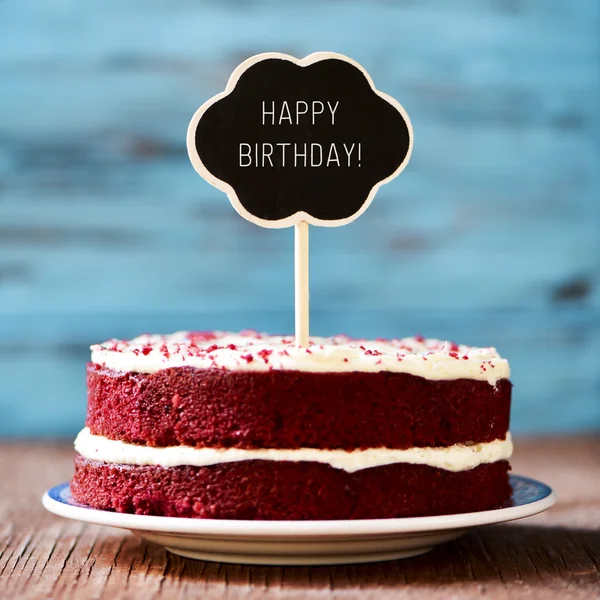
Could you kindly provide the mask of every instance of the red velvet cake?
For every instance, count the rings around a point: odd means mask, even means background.
[[[311,338],[309,348],[295,348],[293,338],[246,333],[180,333],[167,336],[145,335],[130,341],[113,340],[92,347],[92,360],[88,365],[88,412],[86,426],[74,443],[78,453],[71,488],[76,501],[101,509],[140,514],[227,519],[351,519],[420,516],[478,511],[501,506],[510,496],[508,473],[512,444],[508,430],[511,394],[508,363],[492,348],[477,348],[421,338],[368,341],[343,337]]]

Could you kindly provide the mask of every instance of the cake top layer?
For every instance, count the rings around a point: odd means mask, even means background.
[[[371,341],[351,338],[341,335],[329,338],[311,337],[309,348],[296,348],[293,336],[275,336],[249,331],[238,333],[216,331],[212,332],[179,332],[168,335],[155,335],[145,334],[128,341],[114,339],[92,346],[92,362],[117,371],[151,373],[173,367],[191,366],[197,368],[252,371],[287,370],[314,372],[401,372],[433,380],[465,379],[483,380],[494,386],[498,380],[510,378],[508,361],[502,358],[494,348],[479,348],[415,336],[410,338]]]

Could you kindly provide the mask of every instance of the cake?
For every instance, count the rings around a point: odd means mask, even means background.
[[[75,501],[96,508],[136,514],[222,519],[305,520],[411,517],[472,512],[500,507],[510,499],[509,460],[512,450],[509,426],[511,391],[508,362],[492,348],[478,348],[419,337],[369,341],[343,337],[311,338],[308,348],[296,348],[293,338],[247,332],[238,333],[216,332],[181,332],[170,335],[143,335],[129,341],[111,340],[92,347],[91,361],[87,367],[88,405],[86,425],[76,439],[75,473],[70,486]]]

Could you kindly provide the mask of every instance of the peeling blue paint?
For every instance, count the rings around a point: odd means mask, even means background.
[[[496,347],[511,360],[515,385],[513,427],[518,433],[600,429],[600,102],[600,38],[597,34],[600,6],[592,0],[445,2],[394,3],[341,0],[335,3],[269,0],[168,3],[158,0],[85,4],[69,0],[5,0],[0,6],[0,436],[71,436],[81,426],[85,410],[84,364],[89,343],[154,330],[252,327],[289,333],[293,327],[293,232],[261,230],[241,220],[223,196],[195,175],[185,153],[185,131],[192,113],[205,99],[222,89],[232,69],[249,54],[273,49],[301,56],[316,50],[340,51],[363,63],[380,89],[398,98],[409,112],[415,129],[415,150],[407,171],[381,191],[370,210],[354,224],[334,230],[311,230],[312,332],[329,334],[341,331],[360,336],[397,336],[417,333]]]

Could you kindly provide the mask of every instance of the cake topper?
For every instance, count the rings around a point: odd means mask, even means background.
[[[246,60],[235,69],[224,91],[205,102],[194,115],[188,128],[187,147],[193,167],[210,183],[227,194],[233,206],[241,216],[260,226],[271,228],[295,227],[296,342],[298,346],[308,347],[308,224],[332,227],[347,224],[359,217],[369,206],[380,186],[397,176],[406,166],[412,150],[412,128],[408,115],[396,100],[377,90],[366,71],[356,62],[340,54],[319,51],[300,60],[281,53],[259,54]]]

